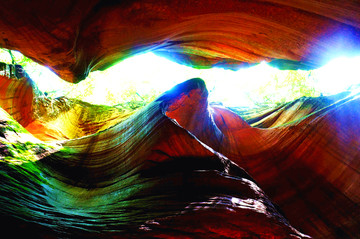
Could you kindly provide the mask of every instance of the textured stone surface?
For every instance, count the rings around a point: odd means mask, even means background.
[[[253,1],[223,0],[180,1],[148,0],[116,1],[105,0],[51,1],[36,0],[32,1],[7,0],[0,9],[0,47],[19,50],[24,54],[34,60],[49,67],[66,81],[77,82],[85,78],[89,71],[106,68],[120,60],[140,52],[150,50],[180,62],[198,67],[210,67],[216,65],[224,65],[229,68],[234,68],[251,63],[258,63],[264,60],[284,68],[307,68],[316,67],[339,55],[346,54],[360,54],[360,3],[356,1],[315,0],[311,1],[304,0],[288,1],[279,0]]]
[[[250,173],[250,174],[281,208],[293,224],[315,238],[356,238],[360,231],[360,214],[359,193],[360,179],[359,172],[360,128],[358,124],[360,117],[360,95],[347,92],[331,97],[303,98],[287,104],[263,116],[255,117],[255,122],[260,119],[262,124],[271,127],[266,129],[254,128],[249,126],[238,116],[227,109],[216,106],[209,106],[205,100],[196,100],[201,94],[196,87],[185,96],[180,97],[183,110],[177,109],[181,114],[169,114],[186,128],[191,124],[181,118],[191,118],[194,113],[187,105],[197,103],[197,107],[190,107],[203,113],[192,121],[204,123],[202,132],[190,131],[197,137],[211,147],[231,159]],[[205,120],[208,114],[211,120]],[[169,106],[170,113],[173,109]]]
[[[158,237],[204,238],[307,238],[292,227],[315,238],[357,238],[360,234],[359,154],[360,146],[360,108],[359,95],[342,94],[332,98],[299,99],[264,114],[245,120],[226,108],[208,104],[206,87],[201,80],[195,79],[179,85],[140,111],[134,114],[110,107],[93,106],[76,100],[63,98],[51,99],[37,94],[31,82],[27,78],[11,79],[0,75],[0,213],[2,233],[22,237],[24,231],[39,238],[100,238]],[[342,53],[359,54],[360,24],[360,7],[358,1],[315,0],[223,1],[144,1],[30,1],[8,0],[0,7],[0,46],[20,51],[34,60],[51,68],[64,79],[71,82],[82,80],[90,70],[104,69],[119,60],[140,52],[151,50],[180,62],[198,67],[221,65],[232,68],[265,60],[285,68],[315,67]]]
[[[33,135],[28,132],[3,110],[1,114],[1,140],[0,185],[1,217],[10,223],[3,224],[4,229],[16,231],[20,228],[26,228],[41,237],[49,236],[108,237],[152,237],[249,238],[288,238],[307,237],[290,226],[289,222],[301,231],[315,238],[356,238],[359,233],[360,223],[359,166],[360,130],[358,123],[360,119],[359,96],[347,93],[334,97],[304,98],[279,108],[266,117],[256,117],[266,126],[274,123],[272,115],[276,115],[277,121],[276,127],[254,128],[233,112],[223,107],[208,104],[206,87],[201,79],[193,79],[175,87],[141,110],[133,114],[124,114],[121,110],[109,107],[94,106],[70,99],[54,99],[34,97],[33,120],[26,127]],[[41,123],[42,127],[34,126],[35,122]],[[54,107],[49,107],[49,102],[53,102]]]
[[[14,119],[24,126],[26,126],[34,120],[32,112],[33,112],[33,98],[35,97],[33,88],[31,83],[25,78],[18,79],[14,78],[10,78],[0,75],[0,103],[1,107],[7,111]]]
[[[123,115],[119,113],[117,123],[102,131],[91,134],[91,130],[87,132],[88,136],[58,141],[54,141],[58,135],[49,112],[53,108],[56,115],[61,115],[62,108],[68,119],[57,122],[58,131],[65,132],[69,129],[74,129],[75,121],[80,129],[90,121],[99,122],[98,118],[102,116],[108,118],[108,114],[101,114],[102,108],[83,104],[82,117],[69,112],[66,104],[48,107],[41,116],[37,110],[34,123],[41,117],[43,137],[39,131],[34,135],[48,142],[37,140],[1,108],[1,127],[0,192],[2,230],[16,235],[21,228],[31,231],[34,236],[46,238],[50,237],[127,238],[171,237],[182,238],[245,238],[249,237],[264,238],[308,238],[290,226],[288,221],[249,175],[234,162],[207,146],[188,131],[166,115],[166,110],[182,107],[181,99],[189,93],[202,91],[206,97],[207,92],[202,81],[197,79],[185,83],[166,93],[143,109],[123,120]],[[195,93],[183,101],[199,100]],[[114,115],[114,109],[107,107],[108,113]],[[87,115],[83,112],[96,112],[100,114]],[[199,112],[207,111],[206,109],[197,108]],[[202,116],[198,114],[189,121]]]

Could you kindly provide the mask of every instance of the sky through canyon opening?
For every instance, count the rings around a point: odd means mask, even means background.
[[[299,98],[303,96],[312,97],[333,95],[348,90],[357,92],[360,84],[359,74],[360,56],[354,57],[339,57],[332,60],[320,68],[308,71],[300,70],[280,70],[271,66],[264,62],[248,68],[240,69],[236,71],[221,68],[201,69],[196,69],[179,64],[150,52],[136,55],[126,59],[103,71],[91,72],[87,79],[77,84],[73,84],[62,80],[46,67],[38,64],[23,56],[20,52],[12,51],[14,59],[17,63],[23,66],[25,70],[37,85],[40,91],[53,98],[63,96],[80,99],[89,103],[103,105],[125,105],[133,109],[143,106],[155,99],[161,94],[176,85],[189,79],[198,77],[204,80],[209,92],[209,101],[218,103],[228,107],[252,108],[263,107],[273,107]],[[7,49],[1,49],[0,54],[0,61],[7,63],[13,62]]]

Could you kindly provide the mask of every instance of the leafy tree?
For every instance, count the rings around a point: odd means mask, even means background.
[[[122,80],[120,74],[117,87],[111,86],[106,87],[105,84],[106,79],[115,77],[103,72],[98,72],[95,74],[90,74],[87,79],[77,84],[72,84],[55,77],[46,78],[45,82],[56,81],[54,89],[47,92],[47,96],[54,97],[63,95],[69,98],[74,98],[96,104],[103,104],[116,106],[131,109],[136,109],[144,106],[148,103],[152,101],[162,93],[155,89],[144,91],[147,93],[138,93],[142,92],[140,87],[145,87],[150,88],[149,80],[145,79],[139,82],[127,81]],[[303,96],[319,96],[320,92],[315,87],[315,82],[312,71],[288,71],[282,70],[272,74],[271,79],[256,89],[246,93],[248,98],[257,106],[276,106],[280,104],[294,100]],[[7,49],[0,49],[0,62],[11,64],[13,60],[18,64],[22,65],[27,73],[35,78],[42,76],[44,67],[39,65],[20,53],[12,50],[13,58]],[[216,92],[217,83],[222,81],[215,82],[204,79],[208,86]],[[232,87],[242,89],[241,78],[238,82]],[[223,73],[222,77],[227,77],[232,78]],[[229,97],[225,94],[223,100]],[[103,78],[99,84],[99,78]]]
[[[287,71],[280,71],[274,74],[271,81],[269,81],[264,85],[260,87],[249,96],[256,105],[261,106],[267,105],[268,106],[274,106],[294,100],[304,96],[311,97],[315,97],[320,95],[320,93],[315,87],[315,81],[311,75],[311,71],[302,71],[300,70],[296,71],[291,70]]]

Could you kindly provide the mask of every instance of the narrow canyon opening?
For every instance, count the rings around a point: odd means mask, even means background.
[[[316,238],[324,239],[357,238],[360,233],[360,73],[360,4],[356,1],[315,0],[311,1],[256,0],[252,1],[225,0],[173,1],[146,0],[118,1],[109,0],[41,1],[8,0],[0,9],[0,226],[2,233],[15,238],[30,235],[37,238]]]

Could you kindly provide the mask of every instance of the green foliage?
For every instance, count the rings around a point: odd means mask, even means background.
[[[52,145],[40,142],[35,142],[27,141],[26,137],[22,138],[22,134],[23,136],[30,135],[29,132],[10,116],[2,110],[0,106],[0,116],[2,116],[0,122],[0,162],[7,162],[13,164],[20,164],[35,161],[44,156],[47,152],[51,152],[55,151],[55,147]]]
[[[91,98],[95,89],[94,80],[88,79],[90,80],[83,81],[77,84],[69,84],[66,90],[67,91],[63,93],[64,95],[65,96],[69,98],[75,98],[80,100],[90,102],[91,104]]]
[[[128,110],[134,110],[142,107],[146,105],[152,101],[156,99],[156,97],[162,93],[157,91],[154,89],[148,91],[148,93],[139,93],[141,86],[137,85],[136,82],[127,82],[120,85],[123,87],[112,87],[112,85],[106,85],[106,79],[101,79],[104,81],[100,81],[95,77],[89,76],[87,79],[77,84],[73,84],[69,85],[66,92],[64,92],[64,96],[77,99],[94,104],[99,104],[103,105],[114,106]]]
[[[26,57],[19,52],[15,51],[10,51],[6,49],[1,49],[0,47],[0,62],[3,62],[8,64],[12,64],[12,61],[14,58],[15,64],[18,64],[23,66],[23,67],[31,65],[32,66],[38,65],[30,59]],[[13,59],[12,58],[13,56]]]
[[[273,75],[273,79],[260,87],[252,93],[250,97],[253,102],[258,106],[276,106],[288,102],[295,100],[304,96],[309,97],[315,97],[320,96],[320,92],[315,88],[315,81],[311,75],[311,71],[303,71],[300,70],[296,71],[280,71]]]
[[[94,104],[115,106],[131,110],[141,108],[156,98],[162,93],[153,86],[150,77],[142,79],[134,78],[129,80],[119,71],[114,73],[109,71],[91,73],[87,79],[77,84],[72,84],[57,78],[52,77],[42,72],[44,68],[18,52],[12,51],[16,64],[22,65],[27,73],[39,84],[45,82],[45,85],[53,87],[53,90],[42,89],[48,96],[53,97],[65,96],[69,98],[74,98]],[[314,76],[313,71],[288,71],[282,70],[272,74],[269,80],[265,81],[264,78],[253,78],[243,75],[247,78],[243,80],[239,74],[235,80],[233,76],[223,70],[216,78],[216,83],[214,78],[207,80],[206,76],[203,77],[210,91],[210,100],[212,95],[212,91],[216,93],[218,89],[223,87],[218,83],[230,84],[229,90],[222,94],[216,101],[230,102],[234,99],[234,91],[239,101],[239,99],[259,107],[273,107],[283,103],[291,101],[304,96],[313,97],[319,96],[320,92],[315,87]],[[11,64],[12,60],[8,50],[6,49],[0,49],[0,62]],[[261,72],[254,72],[255,75]],[[46,78],[39,80],[36,78]],[[155,74],[155,71],[150,74]]]
[[[7,63],[7,64],[11,64],[12,62],[11,57],[8,51],[9,50],[4,49],[0,49],[0,62]]]
[[[142,107],[146,105],[156,99],[156,98],[160,93],[153,90],[150,93],[142,95],[139,94],[134,86],[129,89],[123,94],[121,96],[121,101],[119,100],[119,96],[117,96],[113,93],[109,91],[108,92],[106,97],[106,101],[110,104],[119,107],[134,110]]]

